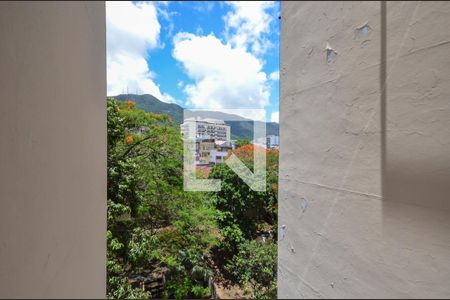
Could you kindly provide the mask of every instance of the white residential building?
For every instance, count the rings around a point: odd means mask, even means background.
[[[231,136],[230,130],[230,126],[225,124],[225,122],[221,120],[211,119],[207,119],[197,120],[193,118],[189,118],[185,120],[184,119],[184,123],[180,125],[182,133],[186,136],[195,132],[195,139],[213,139],[217,140],[226,141],[230,140]]]

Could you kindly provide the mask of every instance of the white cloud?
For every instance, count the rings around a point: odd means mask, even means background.
[[[136,93],[148,93],[153,95],[163,101],[170,102],[174,102],[173,98],[169,95],[161,93],[159,86],[154,81],[154,75],[150,70],[146,59],[147,51],[159,47],[159,36],[161,27],[157,17],[157,9],[153,3],[141,3],[133,4],[132,2],[124,1],[117,2],[113,1],[106,1],[106,8],[107,30],[107,95],[116,95],[125,92]]]
[[[195,83],[184,85],[184,91],[187,97],[186,103],[189,107],[214,110],[223,110],[227,108],[238,109],[239,115],[259,120],[265,120],[265,112],[252,114],[245,108],[263,108],[269,103],[270,89],[271,82],[263,70],[263,61],[261,56],[272,46],[269,37],[272,23],[278,18],[273,13],[273,8],[277,8],[277,3],[269,1],[259,2],[229,2],[219,5],[228,5],[232,8],[223,18],[225,25],[224,40],[222,41],[213,34],[205,36],[199,29],[195,34],[189,33],[178,33],[174,38],[174,44],[173,57],[181,63],[187,74]],[[271,81],[275,80],[276,72],[271,75]]]
[[[269,76],[270,79],[274,81],[278,81],[279,79],[279,71],[276,71],[272,72]]]
[[[262,108],[269,103],[270,92],[267,83],[267,76],[262,70],[262,64],[260,60],[243,48],[235,48],[228,44],[224,44],[212,34],[205,36],[199,36],[188,33],[178,33],[174,39],[174,46],[173,57],[182,63],[188,76],[195,81],[195,84],[187,84],[184,90],[187,96],[187,104],[193,108],[198,108],[216,110],[227,108],[235,109],[252,108]],[[242,116],[260,120],[265,120],[265,115],[251,116],[243,112]]]
[[[272,112],[271,117],[271,122],[274,122],[279,123],[279,112]]]
[[[108,46],[108,50],[133,52],[142,54],[147,48],[153,48],[157,46],[159,37],[160,29],[155,6],[149,3],[134,4],[128,1],[106,1]]]
[[[173,33],[175,28],[174,19],[173,17],[179,14],[179,13],[175,11],[171,11],[168,9],[169,3],[168,1],[159,1],[157,2],[153,2],[153,5],[155,5],[157,10],[157,15],[166,21],[167,23],[165,30],[165,33],[161,33],[166,35],[165,36],[169,37],[173,36]]]
[[[162,5],[167,7],[169,5],[169,1],[158,1],[158,3]]]
[[[270,33],[272,22],[276,20],[277,16],[271,15],[268,10],[276,7],[276,2],[272,1],[231,1],[227,4],[231,5],[232,9],[224,18],[225,24],[225,32],[230,42],[234,47],[241,48],[245,48],[257,55],[263,54],[274,45],[272,44],[266,35]]]

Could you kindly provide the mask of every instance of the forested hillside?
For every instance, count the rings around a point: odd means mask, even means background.
[[[165,103],[153,96],[148,94],[143,95],[129,94],[122,94],[114,97],[114,98],[121,101],[131,100],[136,102],[136,107],[145,111],[160,114],[167,114],[172,117],[174,123],[179,124],[183,123],[183,112],[184,108],[176,104]],[[232,117],[234,119],[238,119],[238,121],[226,121],[227,124],[231,126],[231,134],[233,139],[239,139],[246,138],[252,140],[253,138],[253,121],[234,115],[230,115],[225,113],[212,111],[206,111],[202,113],[209,118],[224,119]],[[266,135],[279,135],[279,124],[274,122],[266,122]]]

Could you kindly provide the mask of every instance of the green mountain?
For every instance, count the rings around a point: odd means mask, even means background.
[[[147,94],[142,95],[130,94],[122,94],[112,97],[120,101],[131,100],[135,102],[137,107],[145,111],[160,114],[166,114],[170,115],[176,124],[181,124],[183,121],[183,114],[184,108],[176,104],[163,102],[151,95]],[[252,140],[253,136],[253,121],[239,116],[213,111],[205,111],[200,113],[206,116],[204,117],[219,119],[228,119],[232,118],[238,121],[225,121],[226,124],[230,125],[231,129],[231,134],[233,139],[246,138]],[[279,135],[279,124],[274,122],[266,122],[266,135]]]
[[[155,97],[151,95],[147,94],[142,95],[130,94],[121,94],[112,97],[120,101],[133,100],[136,104],[137,108],[141,109],[147,112],[150,112],[158,114],[166,114],[170,115],[175,123],[180,124],[183,122],[183,108],[177,104],[167,103],[161,101]]]

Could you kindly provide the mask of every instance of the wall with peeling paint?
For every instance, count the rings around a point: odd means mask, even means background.
[[[280,182],[278,295],[282,298],[450,297],[450,133],[450,14],[450,2],[388,2],[383,13],[380,2],[306,2],[286,2],[282,3],[280,126]]]

